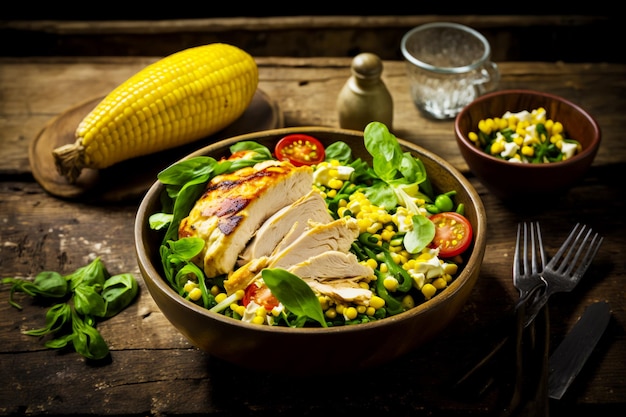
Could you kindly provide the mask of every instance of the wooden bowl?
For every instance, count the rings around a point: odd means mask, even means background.
[[[446,289],[428,301],[398,315],[365,324],[328,328],[293,328],[253,325],[211,312],[181,297],[169,285],[163,276],[159,251],[162,235],[149,228],[148,219],[151,214],[160,211],[160,197],[165,187],[158,180],[149,189],[139,207],[134,230],[136,252],[140,268],[150,294],[167,319],[195,346],[219,358],[247,368],[289,374],[311,374],[348,371],[374,366],[389,361],[418,347],[434,337],[451,322],[463,307],[477,281],[486,246],[486,221],[483,203],[471,184],[454,168],[443,159],[411,143],[400,140],[401,146],[423,161],[435,190],[457,190],[456,201],[465,205],[466,215],[474,228],[474,241],[457,277]],[[199,150],[188,156],[209,155],[216,159],[229,155],[229,147],[240,140],[256,141],[270,148],[283,136],[294,133],[305,133],[320,139],[325,145],[341,140],[351,145],[355,156],[371,161],[363,143],[363,132],[319,127],[278,129],[243,135],[215,143]]]
[[[582,108],[563,98],[547,93],[528,90],[503,90],[481,96],[463,109],[455,119],[455,136],[460,151],[470,169],[488,190],[503,200],[514,201],[531,198],[550,198],[561,195],[582,179],[593,161],[601,143],[601,131],[595,119]],[[582,151],[570,159],[559,162],[539,164],[525,164],[508,162],[490,155],[476,146],[467,136],[472,131],[476,131],[479,121],[487,118],[500,117],[507,111],[516,112],[524,110],[531,111],[539,107],[545,108],[548,118],[562,123],[569,138],[577,140],[582,146]]]

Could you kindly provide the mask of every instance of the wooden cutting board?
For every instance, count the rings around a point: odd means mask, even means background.
[[[75,130],[80,122],[104,97],[99,97],[80,104],[67,110],[48,122],[29,145],[29,159],[33,176],[44,189],[52,195],[66,199],[93,202],[115,202],[140,198],[156,180],[159,172],[179,159],[194,151],[218,140],[253,132],[283,127],[284,122],[282,114],[276,102],[272,100],[262,90],[257,90],[251,103],[242,116],[226,128],[215,134],[186,145],[157,153],[124,161],[102,170],[84,169],[76,182],[72,184],[57,172],[52,152],[56,147],[75,142]]]

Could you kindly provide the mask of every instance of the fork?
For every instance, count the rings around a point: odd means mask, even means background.
[[[520,294],[519,299],[515,307],[515,328],[514,341],[515,363],[515,376],[512,394],[507,405],[503,411],[502,416],[509,416],[523,408],[522,402],[529,392],[536,397],[536,392],[547,386],[541,382],[542,370],[530,365],[536,365],[537,351],[543,357],[543,344],[536,345],[536,337],[534,321],[529,322],[528,326],[525,326],[526,306],[534,301],[548,285],[541,275],[546,263],[546,256],[539,222],[527,224],[528,223],[518,224],[513,266],[513,282]],[[533,403],[530,412],[544,414],[545,404]]]
[[[519,298],[514,309],[515,315],[511,318],[517,332],[512,335],[507,333],[499,343],[480,361],[461,378],[456,382],[455,386],[460,387],[469,383],[469,378],[484,366],[508,344],[512,336],[515,336],[516,363],[521,364],[520,347],[523,328],[522,324],[525,317],[525,307],[529,299],[534,299],[540,291],[544,289],[546,284],[541,275],[546,259],[546,255],[541,234],[539,223],[518,223],[513,264],[513,282],[519,293]],[[491,379],[478,388],[483,391],[489,387],[494,380]],[[513,393],[520,392],[519,386]],[[520,374],[519,366],[515,371]],[[521,383],[518,377],[517,384]],[[517,399],[512,398],[512,403]]]
[[[536,285],[534,290],[527,290],[532,284],[525,284],[526,280],[517,279],[516,286],[520,292],[520,299],[525,296],[526,303],[518,301],[515,308],[515,317],[524,316],[523,327],[528,327],[547,302],[548,298],[556,292],[565,291],[571,291],[578,283],[590,265],[597,252],[602,239],[595,235],[588,248],[587,253],[582,262],[573,274],[574,279],[567,279],[564,270],[570,275],[576,261],[582,253],[584,246],[580,246],[571,265],[567,267],[572,255],[572,249],[579,240],[585,226],[579,231],[580,224],[576,224],[573,229],[558,250],[553,260],[548,263],[540,275],[542,275],[543,285]],[[471,386],[475,391],[478,387],[478,394],[481,394],[494,382],[492,378],[484,384],[474,384],[474,375],[484,368],[510,341],[512,335],[507,335],[486,355],[453,384],[453,388],[458,392],[462,392],[464,387]],[[520,257],[521,240],[518,236],[514,257],[515,261],[514,268],[520,268],[522,264],[527,272],[527,261],[520,263],[516,262]],[[546,259],[543,254],[543,244],[540,234],[540,230],[537,226],[538,235],[537,240],[542,261]],[[530,305],[528,301],[532,294],[537,294]],[[560,274],[561,278],[554,278],[554,273]],[[556,284],[547,282],[548,276],[551,282],[556,280]],[[567,250],[568,254],[564,260],[562,258]],[[583,242],[584,243],[588,240],[589,232]],[[523,304],[525,311],[519,312]],[[531,240],[531,251],[535,253],[532,247],[532,237]],[[544,274],[547,268],[549,270],[548,275]],[[532,274],[532,255],[531,257],[531,276]],[[529,282],[537,278],[528,278]],[[543,293],[538,293],[540,289],[544,289]],[[524,253],[529,252],[526,246]],[[561,259],[563,263],[557,267]],[[578,237],[575,236],[578,230]],[[540,270],[537,265],[536,270]]]
[[[545,291],[538,296],[533,302],[527,312],[524,324],[525,327],[531,323],[541,309],[547,302],[550,296],[558,292],[571,292],[582,278],[589,267],[599,248],[603,240],[596,232],[590,240],[592,229],[577,222],[566,240],[555,255],[544,268],[542,275],[546,285]],[[579,257],[585,252],[584,257],[579,261]],[[582,237],[587,228],[586,234]]]
[[[515,250],[513,264],[513,280],[514,286],[519,290],[519,299],[515,307],[515,312],[530,298],[547,285],[544,279],[541,275],[547,258],[543,243],[540,226],[538,222],[532,223],[522,223],[518,224]],[[530,241],[530,265],[528,255],[529,251],[529,239]]]

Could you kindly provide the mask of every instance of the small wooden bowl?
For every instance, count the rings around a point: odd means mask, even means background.
[[[460,151],[470,169],[489,191],[504,200],[514,201],[531,197],[548,198],[561,195],[582,179],[593,161],[601,143],[601,130],[594,118],[580,107],[561,97],[542,92],[527,90],[503,90],[481,96],[462,110],[455,120],[455,136]],[[530,111],[539,107],[545,108],[548,118],[562,123],[569,138],[577,140],[582,146],[582,152],[567,160],[560,162],[540,164],[526,164],[512,163],[492,156],[476,146],[467,136],[472,131],[477,132],[479,121],[487,118],[500,117],[507,111],[516,112],[525,110]]]
[[[151,296],[168,320],[195,346],[219,358],[247,368],[286,374],[311,374],[343,372],[370,367],[390,361],[418,347],[433,338],[445,328],[462,309],[478,278],[486,246],[486,222],[484,206],[476,191],[464,176],[443,159],[411,143],[399,140],[403,148],[422,160],[436,191],[457,190],[456,201],[465,205],[465,213],[473,226],[474,234],[473,245],[454,281],[440,294],[408,311],[385,319],[364,324],[327,328],[291,328],[254,325],[211,312],[185,299],[172,289],[163,276],[159,251],[162,235],[151,229],[148,224],[149,215],[161,210],[160,197],[165,187],[159,182],[155,182],[145,196],[139,207],[134,230],[136,250],[139,266]],[[341,140],[351,145],[355,156],[372,162],[363,144],[363,132],[319,127],[303,127],[270,130],[227,139],[198,150],[189,156],[208,155],[216,159],[229,155],[229,147],[239,141],[256,141],[272,149],[277,141],[287,134],[302,133],[316,137],[325,145]]]

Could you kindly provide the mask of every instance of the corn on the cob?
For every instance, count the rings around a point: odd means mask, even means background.
[[[83,168],[103,169],[121,161],[171,148],[194,141],[212,134],[224,128],[241,116],[251,102],[258,85],[258,69],[254,60],[248,53],[234,46],[220,43],[214,43],[177,52],[146,67],[123,83],[106,96],[80,123],[76,131],[75,143],[56,148],[53,152],[58,172],[73,184]]]

